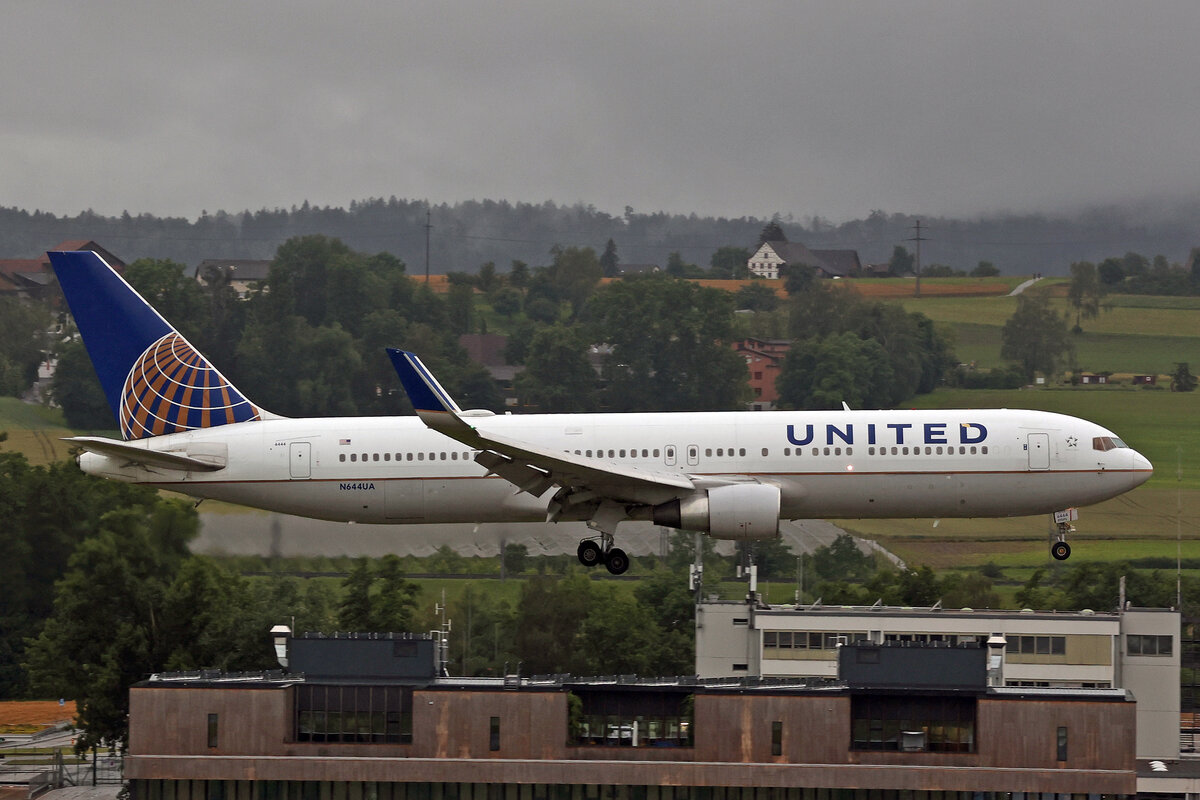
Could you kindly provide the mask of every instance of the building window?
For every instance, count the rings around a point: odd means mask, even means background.
[[[763,631],[763,657],[768,658],[794,658],[786,651],[799,650],[824,650],[833,651],[841,644],[865,640],[869,637],[865,632],[809,631]]]
[[[1066,640],[1065,636],[1008,635],[1006,639],[1006,652],[1010,654],[1041,655],[1064,656],[1066,649],[1065,644]]]
[[[295,741],[304,742],[383,743],[410,743],[412,739],[412,688],[396,686],[354,686],[303,684],[295,688]]]
[[[692,747],[692,695],[675,692],[650,692],[633,694],[598,690],[578,690],[571,693],[580,700],[578,716],[573,715],[568,732],[568,743],[578,746],[637,747]]]
[[[854,695],[851,700],[852,730],[852,750],[883,750],[917,752],[944,752],[967,753],[976,751],[975,740],[976,699],[971,697],[936,697],[877,695]]]
[[[218,747],[218,714],[214,713],[207,714],[207,747],[214,748]]]
[[[1057,727],[1057,761],[1062,762],[1066,762],[1068,757],[1068,731],[1067,727]]]
[[[489,726],[489,751],[500,751],[500,718],[496,716],[491,716]]]
[[[774,757],[782,755],[782,721],[772,721],[772,748],[771,753]]]
[[[1169,635],[1139,635],[1127,634],[1126,639],[1127,655],[1150,656],[1171,656],[1173,647],[1173,637]]]

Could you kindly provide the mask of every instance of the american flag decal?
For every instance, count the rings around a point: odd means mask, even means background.
[[[125,381],[120,412],[121,431],[124,439],[131,440],[195,429],[260,419],[259,409],[254,406],[177,333],[172,331],[151,345],[134,365]]]
[[[346,446],[351,445],[351,439],[347,438],[343,438],[339,440],[339,445]]]

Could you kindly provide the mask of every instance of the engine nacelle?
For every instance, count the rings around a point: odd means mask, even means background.
[[[680,529],[707,532],[715,538],[737,540],[771,539],[778,536],[780,519],[781,495],[778,487],[761,484],[736,484],[715,488],[657,506],[653,509],[653,520],[656,524]]]

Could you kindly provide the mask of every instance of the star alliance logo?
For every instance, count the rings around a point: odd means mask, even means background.
[[[1072,435],[1067,437],[1066,442],[1068,448],[1076,448],[1078,443],[1078,438]]]

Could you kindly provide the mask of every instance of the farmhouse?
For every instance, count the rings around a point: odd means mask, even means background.
[[[852,277],[861,271],[861,263],[855,250],[811,250],[801,243],[782,241],[763,242],[747,262],[748,269],[753,276],[772,280],[780,278],[780,267],[786,264],[813,266],[819,277],[830,278]]]

